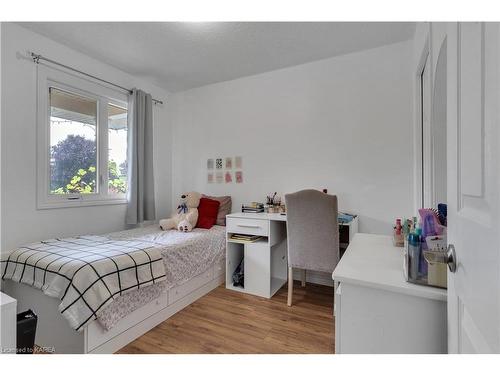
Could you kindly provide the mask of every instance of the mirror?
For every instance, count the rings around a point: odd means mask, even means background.
[[[420,184],[417,188],[421,195],[418,203],[420,207],[437,207],[437,203],[446,203],[447,189],[447,167],[446,144],[447,90],[447,44],[445,39],[440,48],[431,85],[431,62],[428,54],[423,61],[420,76],[420,132],[420,158],[419,162],[420,170]]]
[[[432,144],[432,193],[431,201],[434,208],[439,203],[447,203],[447,158],[446,149],[447,103],[447,41],[445,39],[440,49],[437,61],[435,73],[433,98],[432,103],[431,132]]]

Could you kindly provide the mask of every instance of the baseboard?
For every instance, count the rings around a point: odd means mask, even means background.
[[[306,282],[333,287],[333,283],[332,276],[330,273],[314,271],[306,270]],[[293,276],[295,280],[302,280],[302,270],[298,269],[294,269]]]

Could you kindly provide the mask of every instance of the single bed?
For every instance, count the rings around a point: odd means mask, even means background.
[[[161,231],[156,224],[146,227],[112,233],[103,236],[112,241],[138,241],[149,244],[160,252],[165,268],[165,278],[160,282],[115,297],[111,303],[97,312],[97,319],[88,323],[77,332],[59,312],[61,300],[47,296],[43,292],[28,285],[4,279],[3,290],[18,300],[19,309],[33,309],[39,317],[36,339],[36,344],[59,353],[113,353],[221,284],[225,276],[225,227],[216,225],[209,230],[195,228],[192,232],[184,233],[173,230]]]

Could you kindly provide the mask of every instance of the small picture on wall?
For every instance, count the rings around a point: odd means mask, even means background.
[[[214,159],[207,159],[207,169],[209,170],[213,170],[214,168]]]
[[[236,156],[235,159],[235,168],[237,169],[241,169],[242,167],[242,157],[240,156]]]
[[[210,172],[207,175],[207,183],[209,183],[209,184],[214,182],[214,174]]]
[[[215,180],[216,178],[216,183],[221,184],[219,183],[223,183],[224,178],[223,177],[223,173],[222,171],[218,171],[217,173],[216,171]]]
[[[216,161],[216,169],[222,169],[223,165],[223,161],[222,158],[217,158]]]
[[[227,183],[231,183],[232,181],[232,173],[230,171],[226,171],[225,174],[225,182]]]
[[[236,171],[235,174],[236,183],[243,183],[243,172],[241,171]]]
[[[232,164],[233,158],[231,157],[226,157],[225,160],[225,168],[228,169],[232,169],[232,166],[233,162]]]

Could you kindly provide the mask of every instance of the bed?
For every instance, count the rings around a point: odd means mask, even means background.
[[[216,225],[209,230],[195,228],[192,232],[184,233],[173,230],[163,231],[155,225],[102,235],[110,243],[141,244],[140,249],[151,249],[159,253],[164,266],[164,272],[159,281],[114,297],[110,303],[97,311],[94,317],[76,330],[60,312],[61,300],[47,296],[43,291],[28,285],[10,280],[4,280],[3,290],[18,300],[19,309],[33,309],[39,317],[36,339],[37,344],[57,353],[113,353],[221,284],[225,276],[225,227]]]

